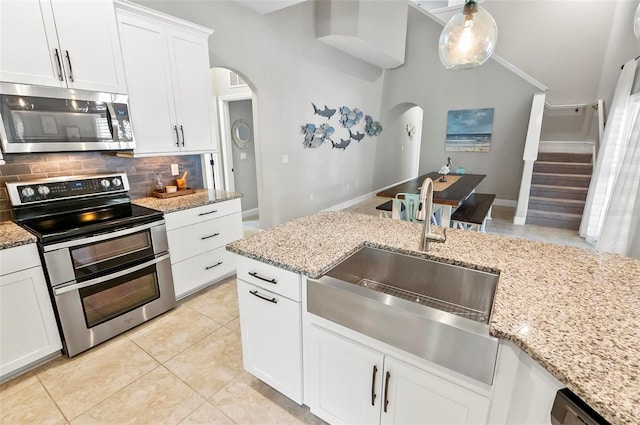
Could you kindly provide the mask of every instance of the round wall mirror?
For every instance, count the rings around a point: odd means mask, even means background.
[[[250,142],[252,135],[251,129],[247,123],[240,119],[233,123],[231,132],[233,141],[239,148],[243,149],[247,148]]]

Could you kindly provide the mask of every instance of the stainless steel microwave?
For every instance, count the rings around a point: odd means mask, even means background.
[[[2,122],[0,129],[0,136],[4,154],[19,153],[79,151],[130,150],[135,148],[135,141],[129,115],[128,95],[95,92],[71,89],[0,83],[0,115]]]

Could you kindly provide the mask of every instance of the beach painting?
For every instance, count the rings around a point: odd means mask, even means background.
[[[482,109],[474,109],[456,110],[448,111],[447,131],[446,140],[446,151],[490,152],[491,137],[494,113],[494,108],[484,108]]]

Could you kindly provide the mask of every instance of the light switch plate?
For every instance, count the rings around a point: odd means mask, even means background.
[[[247,154],[245,152],[241,152],[240,155],[240,159],[244,159],[243,160],[247,159]]]
[[[288,155],[283,155],[282,158],[282,163],[284,164],[288,163],[289,160]]]
[[[171,173],[173,176],[177,176],[179,173],[179,171],[178,164],[171,164]]]

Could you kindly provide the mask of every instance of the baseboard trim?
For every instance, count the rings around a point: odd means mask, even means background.
[[[248,217],[254,216],[258,216],[259,212],[259,208],[253,208],[255,209],[245,210],[247,211],[242,211],[242,218],[245,219]]]
[[[496,198],[493,204],[499,206],[511,207],[516,208],[517,206],[517,200],[513,200],[501,199]]]

